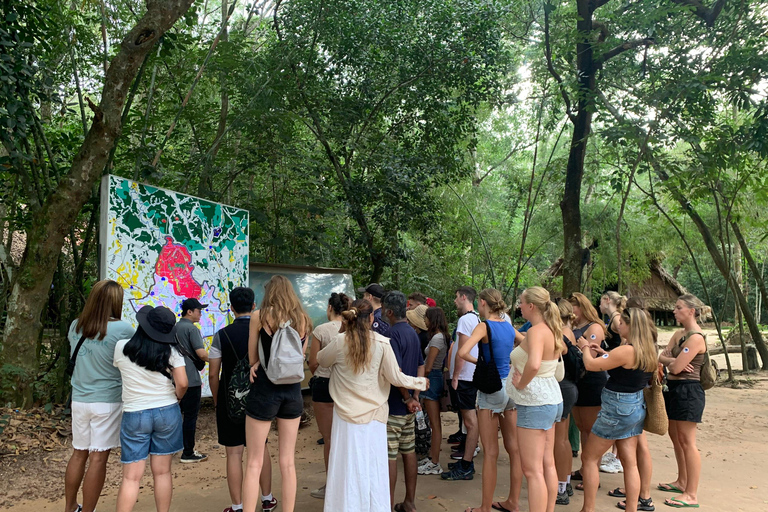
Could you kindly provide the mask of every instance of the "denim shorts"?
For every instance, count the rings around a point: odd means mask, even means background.
[[[603,389],[602,394],[602,407],[594,424],[591,432],[595,435],[604,439],[613,440],[624,439],[640,435],[643,430],[643,426],[646,413],[646,406],[642,390],[632,393],[624,393]]]
[[[500,390],[490,394],[479,391],[477,393],[476,405],[477,409],[489,410],[496,414],[500,414],[506,411],[515,409],[515,404],[511,397],[506,392],[506,382],[507,378],[502,378],[502,387]]]
[[[123,412],[120,434],[121,450],[121,463],[127,463],[139,462],[147,459],[149,455],[171,455],[183,450],[182,417],[179,405],[174,404],[162,407],[132,412]]]
[[[420,396],[425,399],[436,401],[440,401],[443,395],[445,381],[443,371],[442,369],[433,369],[428,373],[429,384],[429,388],[426,392],[422,392]]]
[[[556,421],[559,421],[563,413],[563,401],[558,404],[552,404],[536,406],[529,406],[517,405],[517,427],[538,430],[547,430],[551,429]]]

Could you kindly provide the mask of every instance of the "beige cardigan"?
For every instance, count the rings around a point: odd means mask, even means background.
[[[358,424],[365,424],[375,420],[386,424],[388,416],[388,399],[391,385],[424,391],[427,387],[427,379],[423,377],[411,377],[401,372],[388,338],[371,330],[371,363],[361,374],[356,373],[346,364],[345,334],[341,333],[317,354],[318,365],[331,368],[329,388],[330,394],[333,399],[336,413],[345,421]]]

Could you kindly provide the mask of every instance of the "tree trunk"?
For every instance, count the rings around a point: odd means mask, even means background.
[[[592,31],[592,3],[588,0],[577,0],[578,17],[577,30],[583,39],[577,44],[577,61],[579,96],[567,165],[563,198],[560,204],[563,224],[564,242],[564,251],[562,271],[563,281],[563,296],[568,297],[571,293],[581,291],[582,271],[587,259],[587,250],[582,247],[582,236],[580,206],[581,198],[581,188],[584,171],[584,163],[588,139],[591,131],[592,114],[594,110],[594,98],[596,90],[595,67],[592,44],[589,38]]]
[[[53,193],[47,196],[41,208],[33,215],[27,235],[27,243],[19,269],[12,285],[3,337],[2,363],[17,366],[21,371],[14,384],[14,399],[17,405],[31,406],[32,400],[31,384],[38,370],[38,362],[35,353],[36,341],[41,330],[41,312],[46,305],[56,264],[69,230],[102,174],[111,150],[121,131],[122,109],[130,86],[144,58],[160,38],[192,4],[194,0],[147,0],[147,12],[121,42],[120,49],[109,66],[99,106],[90,105],[96,115],[80,149],[74,159],[68,174],[61,179]]]
[[[763,303],[768,303],[768,293],[762,273],[758,268],[749,248],[738,225],[734,220],[730,220],[730,224],[743,254],[747,261],[750,270],[757,284],[762,302]],[[757,309],[757,322],[759,322],[760,309]],[[756,300],[757,303],[761,302]]]
[[[667,188],[676,201],[680,204],[685,212],[696,226],[702,237],[715,265],[732,288],[738,306],[742,313],[762,361],[762,369],[768,370],[768,347],[764,341],[747,302],[746,298],[739,287],[735,276],[725,261],[709,228],[693,207],[689,200],[674,186],[668,183],[668,175],[657,166],[653,166],[660,178],[667,183]]]

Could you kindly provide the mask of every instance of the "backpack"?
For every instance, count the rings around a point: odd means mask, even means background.
[[[299,334],[291,325],[290,319],[279,326],[273,335],[269,360],[264,364],[265,358],[262,346],[259,342],[259,356],[268,378],[272,383],[277,385],[294,384],[302,382],[305,376],[304,369],[303,342]]]
[[[227,384],[226,399],[227,412],[229,419],[236,423],[243,423],[245,419],[246,402],[251,385],[250,380],[250,366],[248,358],[248,353],[246,352],[245,356],[237,360],[233,368]],[[224,329],[220,331],[227,337],[233,353],[237,358],[237,353],[231,339]]]
[[[700,371],[700,384],[704,390],[708,390],[715,386],[717,378],[717,372],[710,358],[706,344],[706,337],[703,333],[696,331],[691,331],[684,336],[678,344],[680,347],[691,334],[699,334],[704,338],[706,351],[704,355],[703,362]]]

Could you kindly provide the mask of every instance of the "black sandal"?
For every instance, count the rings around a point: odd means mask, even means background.
[[[621,498],[626,498],[626,493],[622,492],[620,487],[617,487],[617,488],[613,490],[608,492],[608,495],[612,497]]]
[[[655,512],[655,507],[653,503],[652,498],[644,499],[639,497],[637,508],[638,511],[651,512]],[[626,505],[624,501],[617,502],[617,508],[624,510],[626,509]]]
[[[574,480],[579,481],[583,480],[583,477],[579,469],[576,471],[572,472],[571,476],[571,480],[574,481]]]

